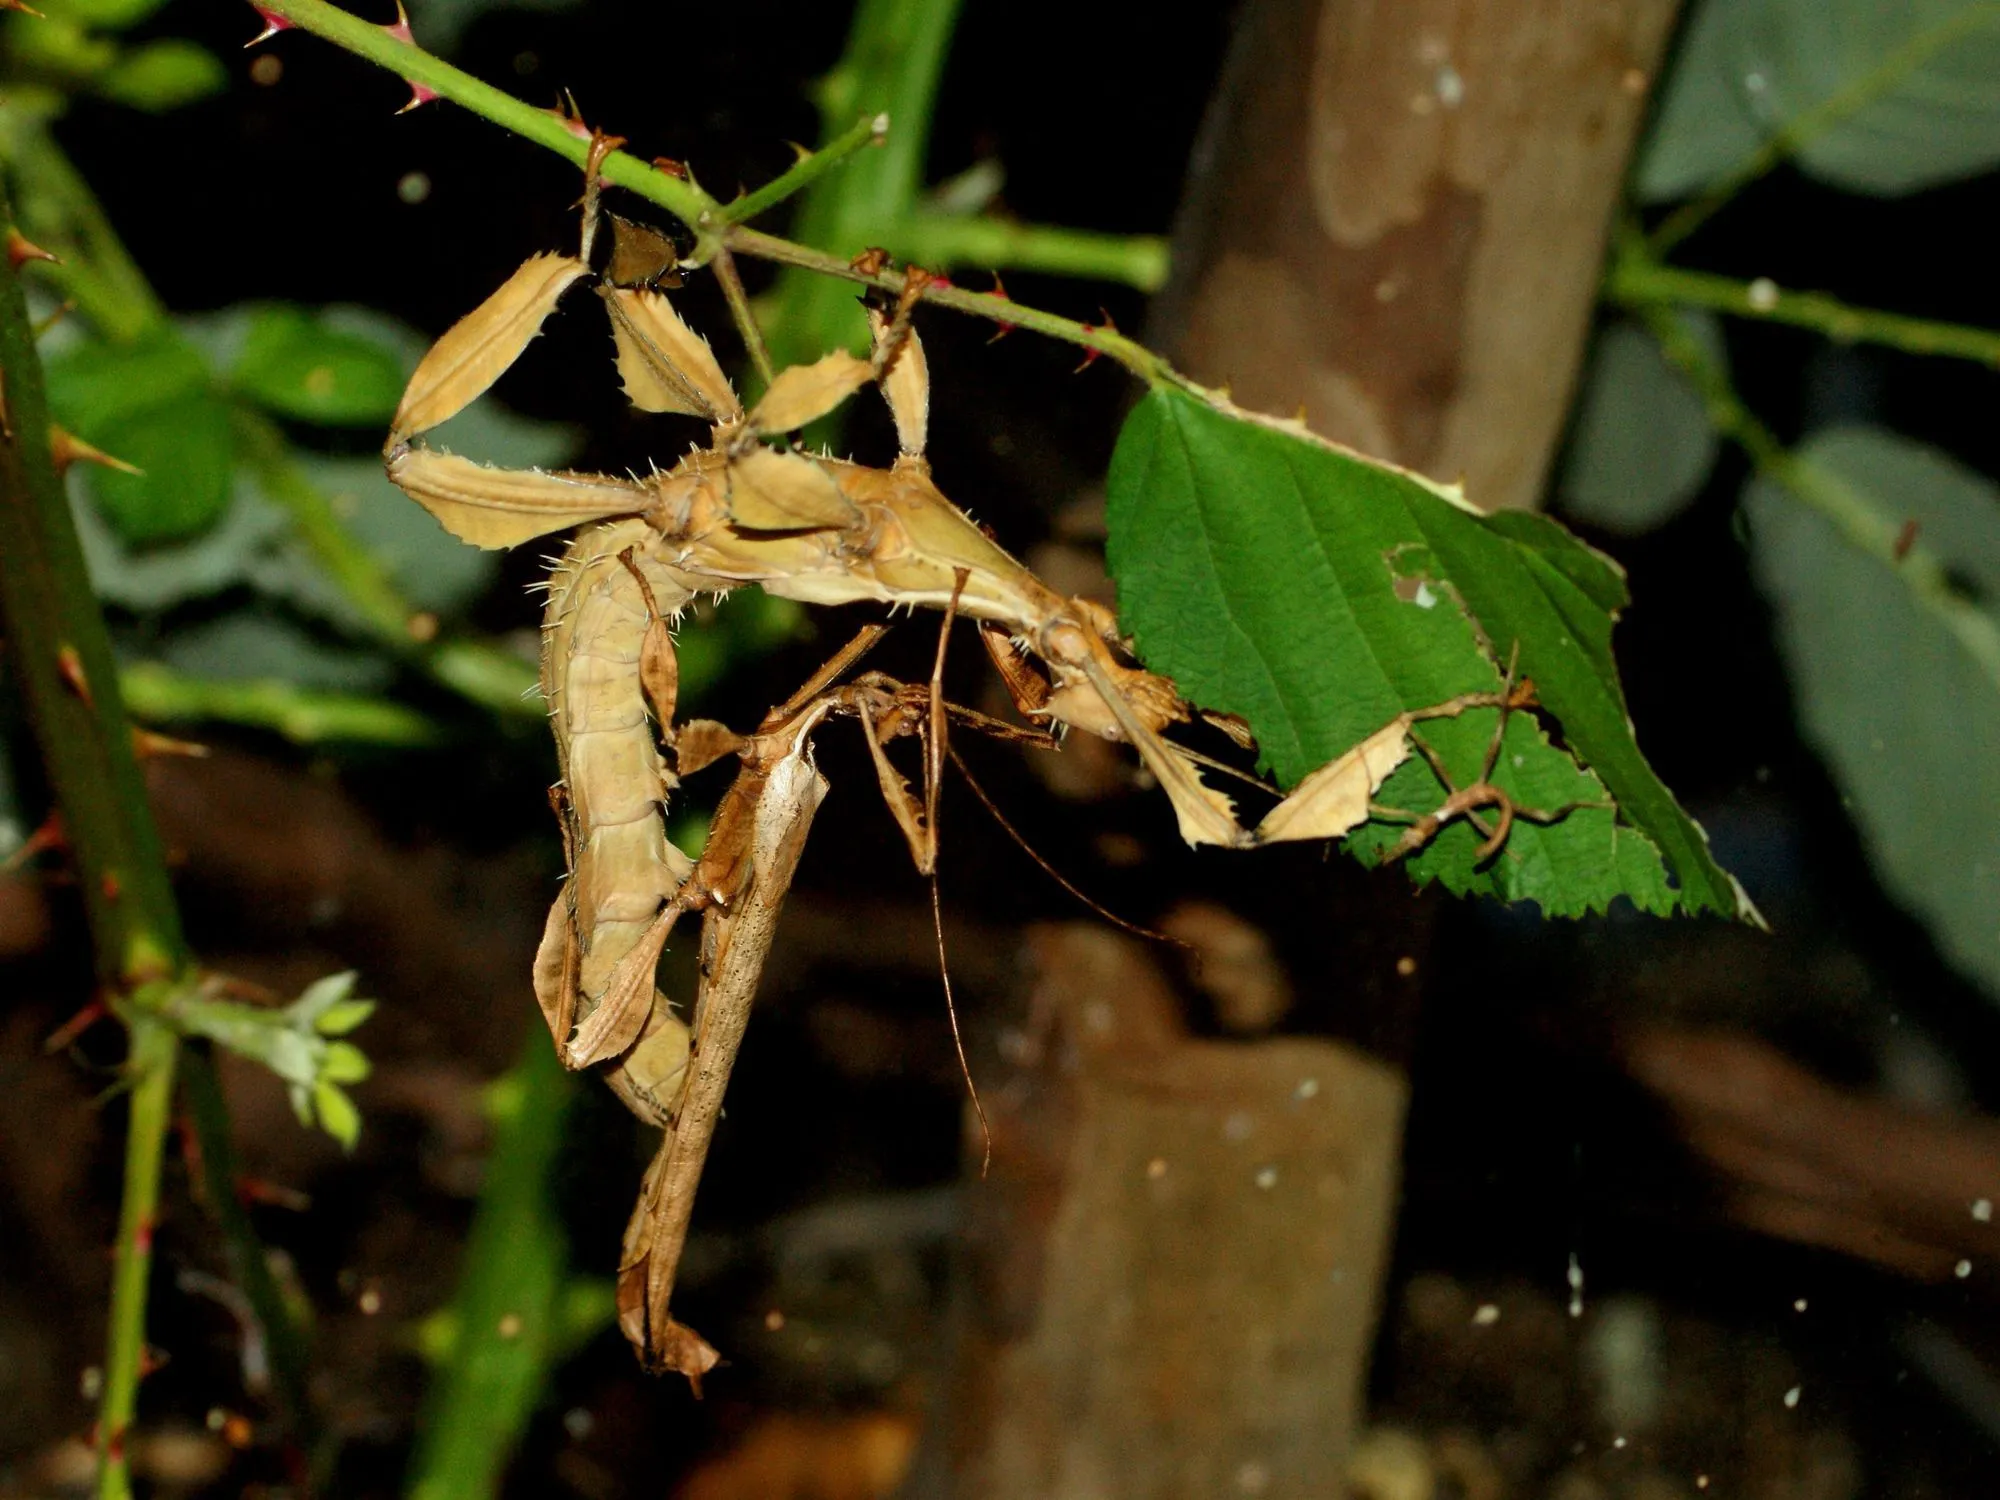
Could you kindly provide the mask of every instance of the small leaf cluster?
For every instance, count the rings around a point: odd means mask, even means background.
[[[342,1086],[365,1080],[371,1068],[360,1048],[343,1039],[372,1015],[376,1002],[353,997],[356,974],[350,970],[314,981],[291,1005],[268,1008],[220,997],[215,981],[201,982],[169,998],[162,1008],[168,1019],[186,1034],[203,1037],[269,1068],[286,1084],[292,1107],[303,1125],[322,1129],[350,1151],[357,1143],[361,1122],[359,1111]]]

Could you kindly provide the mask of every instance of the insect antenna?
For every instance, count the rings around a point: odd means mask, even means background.
[[[955,747],[947,747],[947,753],[969,788],[1012,841],[1058,886],[1094,914],[1115,927],[1140,938],[1193,951],[1192,945],[1119,916],[1103,906],[1074,884],[1034,848],[977,780]]]

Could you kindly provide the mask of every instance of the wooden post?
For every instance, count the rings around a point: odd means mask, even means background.
[[[1102,928],[1081,924],[1034,930],[1027,945],[1034,976],[1022,1023],[1008,1034],[996,1083],[988,1063],[985,1100],[995,1138],[992,1176],[972,1187],[965,1332],[951,1414],[955,1494],[962,1500],[1094,1500],[1337,1495],[1363,1387],[1392,1219],[1405,1090],[1398,1072],[1341,1043],[1296,1037],[1248,1043],[1191,1039],[1182,1033],[1178,1000],[1140,944]]]

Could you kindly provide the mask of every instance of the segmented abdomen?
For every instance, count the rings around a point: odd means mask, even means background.
[[[552,912],[537,965],[537,991],[560,1048],[568,1042],[564,1020],[583,1021],[596,1008],[618,963],[636,945],[693,866],[666,837],[663,806],[673,781],[659,754],[638,667],[650,614],[637,579],[619,554],[630,551],[661,612],[670,618],[693,597],[680,578],[646,553],[659,535],[638,519],[593,524],[577,534],[551,575],[543,636],[542,685],[558,750],[570,873]],[[610,1077],[614,1087],[640,1115],[661,1120],[674,1102],[668,1090],[686,1056],[686,1030],[659,1005],[644,1035]],[[561,993],[573,983],[573,1004]]]

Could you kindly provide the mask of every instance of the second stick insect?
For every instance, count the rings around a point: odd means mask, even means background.
[[[536,255],[435,344],[412,375],[384,449],[389,476],[460,539],[502,548],[576,528],[549,581],[540,672],[562,774],[551,795],[563,828],[569,872],[549,915],[533,972],[536,996],[566,1066],[597,1069],[635,1114],[665,1131],[625,1236],[617,1290],[620,1324],[648,1366],[700,1378],[719,1358],[704,1338],[672,1318],[668,1305],[696,1187],[766,952],[813,815],[827,788],[811,757],[811,734],[830,716],[860,723],[884,794],[922,871],[936,861],[935,797],[948,711],[936,689],[847,674],[880,630],[872,626],[750,734],[677,717],[673,626],[692,599],[749,584],[813,605],[872,602],[972,618],[1024,715],[1050,733],[1069,727],[1131,744],[1170,800],[1186,841],[1242,848],[1283,840],[1339,838],[1367,819],[1380,784],[1411,752],[1413,723],[1478,707],[1514,710],[1532,702],[1524,684],[1401,715],[1301,783],[1252,828],[1198,772],[1209,762],[1165,733],[1196,715],[1168,680],[1139,667],[1103,606],[1052,591],[950,502],[934,483],[925,453],[930,391],[924,349],[909,321],[923,278],[912,271],[895,306],[871,311],[871,357],[840,352],[779,372],[747,412],[711,351],[652,281],[628,286],[593,272],[602,137],[591,155],[578,253]],[[567,292],[587,286],[606,311],[625,394],[638,409],[705,418],[710,443],[646,477],[494,469],[417,441],[487,390],[520,355]],[[887,400],[901,451],[888,468],[805,454],[786,440],[872,383]],[[698,861],[667,840],[664,809],[680,778],[730,756],[739,764]],[[659,956],[681,917],[702,917],[699,988],[686,1021],[656,988]],[[924,797],[914,798],[884,748],[905,733],[925,742]]]

